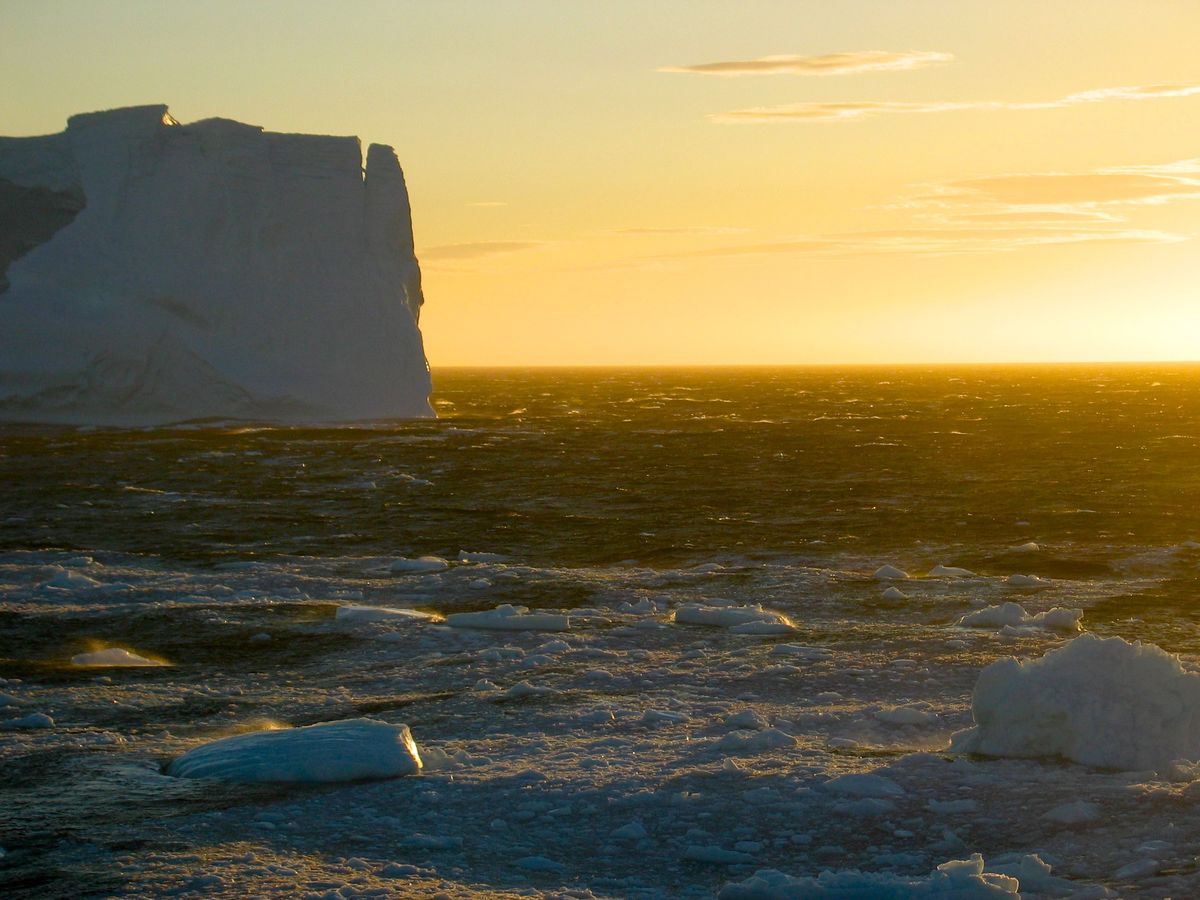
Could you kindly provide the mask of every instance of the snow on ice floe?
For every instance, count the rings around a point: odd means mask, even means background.
[[[468,564],[475,563],[501,563],[506,562],[511,558],[506,555],[488,552],[476,552],[464,550],[460,550],[457,556],[457,561]]]
[[[446,624],[452,627],[488,630],[517,631],[552,631],[557,632],[570,630],[569,617],[565,615],[544,613],[530,613],[527,607],[504,604],[491,610],[451,614],[446,617]]]
[[[374,607],[357,605],[339,606],[335,613],[335,621],[351,623],[368,622],[393,622],[397,623],[414,622],[438,622],[442,620],[441,616],[435,613],[406,608]]]
[[[976,853],[964,860],[950,860],[924,876],[909,876],[853,870],[824,871],[815,877],[791,877],[777,870],[760,870],[744,881],[727,884],[718,894],[719,900],[792,900],[824,898],[856,898],[875,900],[908,900],[912,898],[938,897],[956,900],[987,900],[991,898],[1030,896],[1070,896],[1095,898],[1112,896],[1111,892],[1101,886],[1083,885],[1051,875],[1051,867],[1035,854],[1015,855],[995,858],[986,866],[982,856]]]
[[[876,580],[884,581],[889,580],[905,580],[910,577],[907,572],[889,564],[886,564],[875,570],[872,577]]]
[[[1008,576],[1005,580],[1005,584],[1011,587],[1030,588],[1049,587],[1052,583],[1051,579],[1031,574],[1025,574],[1015,573]]]
[[[712,606],[699,603],[684,603],[674,611],[674,622],[684,624],[723,627],[736,634],[768,635],[790,633],[796,628],[784,614],[755,605],[751,606]]]
[[[52,717],[43,713],[33,713],[22,717],[18,717],[0,721],[0,729],[9,730],[44,729],[54,727],[54,721]]]
[[[392,573],[427,573],[441,571],[447,569],[450,565],[448,561],[440,557],[434,556],[423,556],[415,558],[398,557],[390,564],[389,568]]]
[[[168,775],[184,778],[211,778],[240,783],[276,782],[283,783],[328,783],[387,778],[419,773],[422,767],[421,757],[407,725],[393,725],[373,719],[360,718],[323,723],[304,727],[252,732],[221,739],[195,748],[172,761],[166,769]]]
[[[97,651],[79,654],[72,657],[71,662],[74,666],[89,667],[159,667],[169,665],[164,661],[145,657],[134,653],[126,649],[113,647]]]
[[[1006,602],[999,605],[990,606],[962,616],[956,624],[961,627],[977,628],[1016,629],[1028,629],[1067,632],[1077,632],[1081,630],[1080,621],[1083,615],[1083,610],[1057,607],[1037,614],[1029,614],[1022,605],[1012,602]]]
[[[884,601],[893,602],[898,602],[908,599],[908,596],[895,586],[890,586],[882,592],[881,597]]]
[[[952,736],[951,751],[1003,757],[1061,757],[1084,765],[1132,771],[1169,768],[1173,761],[1200,759],[1200,676],[1184,670],[1178,657],[1153,645],[1085,634],[1037,659],[1023,660],[1007,657],[987,666],[980,674],[973,693],[972,710],[975,725]]]
[[[964,568],[937,564],[928,573],[928,577],[941,577],[964,578],[975,577],[976,573],[970,570]]]

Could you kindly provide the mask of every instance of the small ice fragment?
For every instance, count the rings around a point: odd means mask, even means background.
[[[762,731],[736,731],[728,733],[715,743],[714,748],[722,752],[737,755],[751,755],[778,749],[787,749],[797,746],[796,738],[778,729],[770,728]]]
[[[527,607],[504,604],[494,609],[475,612],[450,614],[446,619],[446,624],[452,627],[488,630],[528,631],[568,631],[570,627],[569,616],[544,613],[530,613]]]
[[[774,646],[771,651],[771,656],[787,656],[816,661],[829,659],[832,655],[832,651],[827,648],[810,646],[788,643],[782,643]]]
[[[839,776],[827,781],[822,785],[824,789],[834,793],[857,797],[885,798],[902,796],[906,793],[899,784],[885,777],[868,773],[859,773]]]
[[[41,713],[34,713],[21,717],[0,721],[0,729],[9,730],[40,729],[53,727],[55,723],[51,716]]]
[[[644,826],[639,821],[633,821],[625,825],[617,828],[611,832],[611,836],[618,839],[635,840],[639,840],[647,837],[648,833]]]
[[[422,556],[414,559],[402,557],[395,559],[390,566],[390,572],[395,573],[420,573],[441,571],[449,567],[448,561],[442,558],[434,556]]]
[[[714,845],[690,845],[684,850],[684,859],[718,865],[730,865],[751,862],[753,858],[750,854],[742,852],[724,849]]]
[[[1013,548],[1013,552],[1032,553],[1040,552],[1041,548],[1036,542],[1030,541]]]
[[[931,569],[928,574],[929,577],[974,577],[976,573],[964,568],[938,564]]]
[[[538,871],[561,872],[565,871],[565,866],[559,863],[542,856],[529,856],[516,859],[513,864],[520,868],[532,871]]]
[[[485,578],[476,578],[468,582],[468,588],[474,590],[486,590],[492,586],[492,582]]]
[[[1030,628],[1066,632],[1081,631],[1080,622],[1083,615],[1083,610],[1057,607],[1034,615],[1029,614],[1022,605],[1012,602],[1008,602],[995,606],[990,606],[965,615],[958,620],[957,626],[974,628]]]
[[[900,589],[894,586],[889,586],[881,595],[882,599],[887,601],[894,602],[902,601],[908,599],[907,595],[903,593]]]
[[[211,778],[240,783],[267,782],[329,783],[394,777],[418,773],[423,765],[418,750],[407,725],[394,725],[373,719],[360,718],[322,723],[305,727],[252,732],[236,735],[199,746],[172,761],[166,770],[168,775],[186,778]]]
[[[510,699],[516,699],[524,697],[543,696],[552,695],[558,693],[555,689],[542,685],[534,685],[527,681],[521,681],[504,691],[503,696]]]
[[[1130,863],[1120,868],[1113,873],[1113,878],[1119,880],[1136,880],[1157,874],[1162,867],[1162,863],[1155,859],[1147,858]]]
[[[937,718],[935,714],[914,705],[906,705],[880,709],[874,712],[874,718],[886,724],[906,726],[911,725],[926,725],[936,722]]]
[[[84,667],[158,667],[168,665],[165,662],[141,656],[123,648],[114,647],[98,651],[74,655],[71,660],[73,665]]]
[[[887,580],[904,580],[909,578],[908,573],[890,564],[886,564],[876,569],[872,577],[876,580],[884,581]]]
[[[1050,580],[1031,574],[1012,574],[1006,578],[1005,583],[1014,587],[1040,587],[1050,585]]]
[[[1077,801],[1056,806],[1041,817],[1048,821],[1066,825],[1075,825],[1088,824],[1098,821],[1102,815],[1098,804],[1085,801]]]
[[[675,610],[674,619],[676,623],[683,624],[723,627],[734,633],[751,634],[770,634],[787,633],[794,630],[794,626],[784,614],[755,605],[751,606],[716,606],[697,603],[685,603]]]
[[[686,713],[679,711],[675,711],[652,709],[646,709],[640,719],[640,723],[648,725],[675,724],[680,724],[689,721],[691,717]]]
[[[476,552],[464,550],[460,550],[457,557],[458,561],[464,563],[494,563],[505,562],[510,558],[502,554],[486,552]]]
[[[53,576],[41,584],[43,588],[47,587],[66,590],[77,590],[98,587],[101,582],[73,569],[67,569],[59,567],[53,567],[57,570]]]
[[[339,606],[335,613],[335,621],[350,623],[385,621],[401,623],[403,622],[440,621],[442,617],[434,613],[407,608],[376,607],[357,605]]]
[[[735,729],[743,729],[762,730],[769,727],[769,722],[758,711],[748,708],[736,713],[725,714],[722,721],[725,726]]]
[[[250,636],[249,641],[255,644],[262,644],[270,642],[273,638],[269,633],[263,632]]]

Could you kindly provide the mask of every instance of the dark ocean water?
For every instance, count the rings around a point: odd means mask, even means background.
[[[298,724],[401,709],[420,740],[468,740],[480,732],[469,691],[478,671],[420,670],[378,653],[408,651],[410,645],[370,643],[332,622],[334,608],[348,602],[407,605],[445,612],[514,603],[616,618],[621,602],[671,604],[716,596],[780,608],[800,623],[799,639],[846,654],[829,667],[830,686],[844,693],[845,672],[884,671],[895,657],[930,665],[929,687],[896,695],[893,680],[865,677],[862,702],[932,699],[947,725],[967,725],[970,687],[979,668],[1005,648],[973,644],[947,657],[946,630],[970,605],[1012,598],[1003,577],[1016,572],[1049,578],[1054,587],[1027,595],[1032,606],[1083,606],[1089,631],[1147,639],[1188,655],[1200,650],[1196,595],[1200,542],[1200,365],[814,369],[435,370],[437,420],[302,429],[245,423],[197,423],[147,430],[4,427],[0,439],[0,689],[19,694],[20,711],[53,713],[54,733],[0,733],[0,845],[10,848],[11,889],[37,896],[74,896],[94,878],[115,879],[113,854],[126,845],[187,849],[175,831],[166,839],[145,822],[270,798],[274,790],[231,793],[157,781],[160,762],[202,736],[269,719]],[[912,603],[881,606],[871,572],[886,562],[922,575],[937,563],[968,568],[984,579],[912,581]],[[173,660],[171,668],[114,670],[104,679],[65,661],[99,643],[130,647]],[[656,631],[630,632],[641,682],[622,693],[629,704],[677,657]],[[390,559],[431,555],[453,560],[462,551],[502,555],[506,563],[458,566],[432,577],[389,575]],[[715,642],[731,655],[707,676],[732,697],[749,649]],[[60,588],[53,579],[74,566],[94,581]],[[625,639],[598,626],[596,646],[621,648]],[[443,658],[433,638],[413,638],[412,650]],[[562,679],[586,676],[584,663],[561,670]]]

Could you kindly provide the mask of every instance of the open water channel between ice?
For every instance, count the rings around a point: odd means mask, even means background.
[[[1200,542],[1200,368],[1181,366],[659,370],[434,370],[436,419],[311,429],[218,421],[142,431],[4,426],[0,441],[0,890],[7,896],[428,896],[695,897],[921,896],[949,886],[983,895],[1072,896],[1200,896],[1200,746],[1197,667]],[[363,718],[408,725],[426,764],[419,775],[331,784],[242,783],[167,775],[168,763],[193,748],[236,733]],[[1004,734],[949,750],[951,734],[972,726],[972,692],[983,669],[1006,655],[1034,661],[1076,639],[1083,633],[1152,643],[1178,658],[1113,643],[1078,645],[1078,661],[1038,675]],[[457,618],[510,604],[533,616],[497,629],[498,616]],[[83,665],[140,659],[162,665]]]

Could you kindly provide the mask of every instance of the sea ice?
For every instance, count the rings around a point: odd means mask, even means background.
[[[51,728],[55,724],[53,718],[43,713],[34,713],[24,716],[0,721],[0,729],[13,730],[36,729]]]
[[[491,610],[452,614],[446,617],[446,624],[452,627],[488,630],[521,631],[568,631],[570,627],[569,617],[565,615],[542,613],[530,613],[527,607],[504,604]]]
[[[385,621],[398,622],[441,621],[442,617],[434,613],[405,608],[375,607],[352,605],[336,608],[335,621],[351,623]]]
[[[167,775],[186,778],[211,778],[240,783],[274,782],[327,783],[386,778],[419,773],[422,767],[419,751],[407,725],[395,725],[372,719],[361,718],[322,723],[305,727],[260,731],[236,735],[199,746],[172,761],[167,768]]]
[[[880,581],[889,580],[904,580],[909,578],[908,573],[890,564],[886,564],[878,568],[873,574],[873,578]]]
[[[1184,671],[1179,658],[1153,645],[1085,634],[1037,659],[1019,661],[1011,656],[997,661],[981,671],[972,697],[973,727],[953,735],[951,751],[1013,757],[1061,757],[1086,765],[1125,770],[1166,769],[1174,760],[1200,758],[1200,675]]]
[[[1006,602],[1000,605],[990,606],[962,616],[956,624],[962,627],[979,628],[1029,628],[1065,632],[1077,632],[1081,630],[1080,621],[1083,615],[1083,610],[1057,607],[1034,615],[1029,614],[1022,605],[1012,602]]]
[[[728,628],[733,633],[767,635],[794,632],[794,626],[784,614],[755,605],[751,606],[715,606],[696,603],[684,603],[675,610],[674,618],[677,623]]]
[[[904,601],[908,596],[902,592],[899,588],[892,586],[882,592],[881,598],[886,601],[893,602]]]
[[[1050,585],[1050,579],[1043,578],[1039,576],[1030,574],[1012,574],[1005,579],[1005,583],[1010,586],[1017,587],[1044,587]]]
[[[1020,884],[1017,878],[985,870],[983,857],[978,852],[966,860],[953,860],[942,864],[924,877],[869,873],[856,870],[824,871],[816,877],[792,877],[776,870],[760,870],[743,882],[727,884],[718,894],[719,900],[798,900],[802,898],[858,898],[874,900],[905,900],[909,898],[940,897],[957,900],[983,900],[1000,897],[1018,897]]]
[[[152,667],[167,666],[165,662],[141,656],[123,648],[116,647],[76,655],[71,658],[72,665],[86,667]]]
[[[422,556],[417,558],[411,558],[399,557],[390,564],[390,571],[394,573],[425,573],[446,570],[449,566],[449,561],[436,556]]]
[[[886,777],[868,773],[856,773],[839,776],[826,781],[822,786],[825,790],[835,793],[863,798],[879,798],[884,799],[905,795],[904,789],[894,781]]]
[[[938,564],[931,569],[928,574],[929,577],[952,577],[959,578],[974,577],[976,573],[970,570],[963,568]]]

